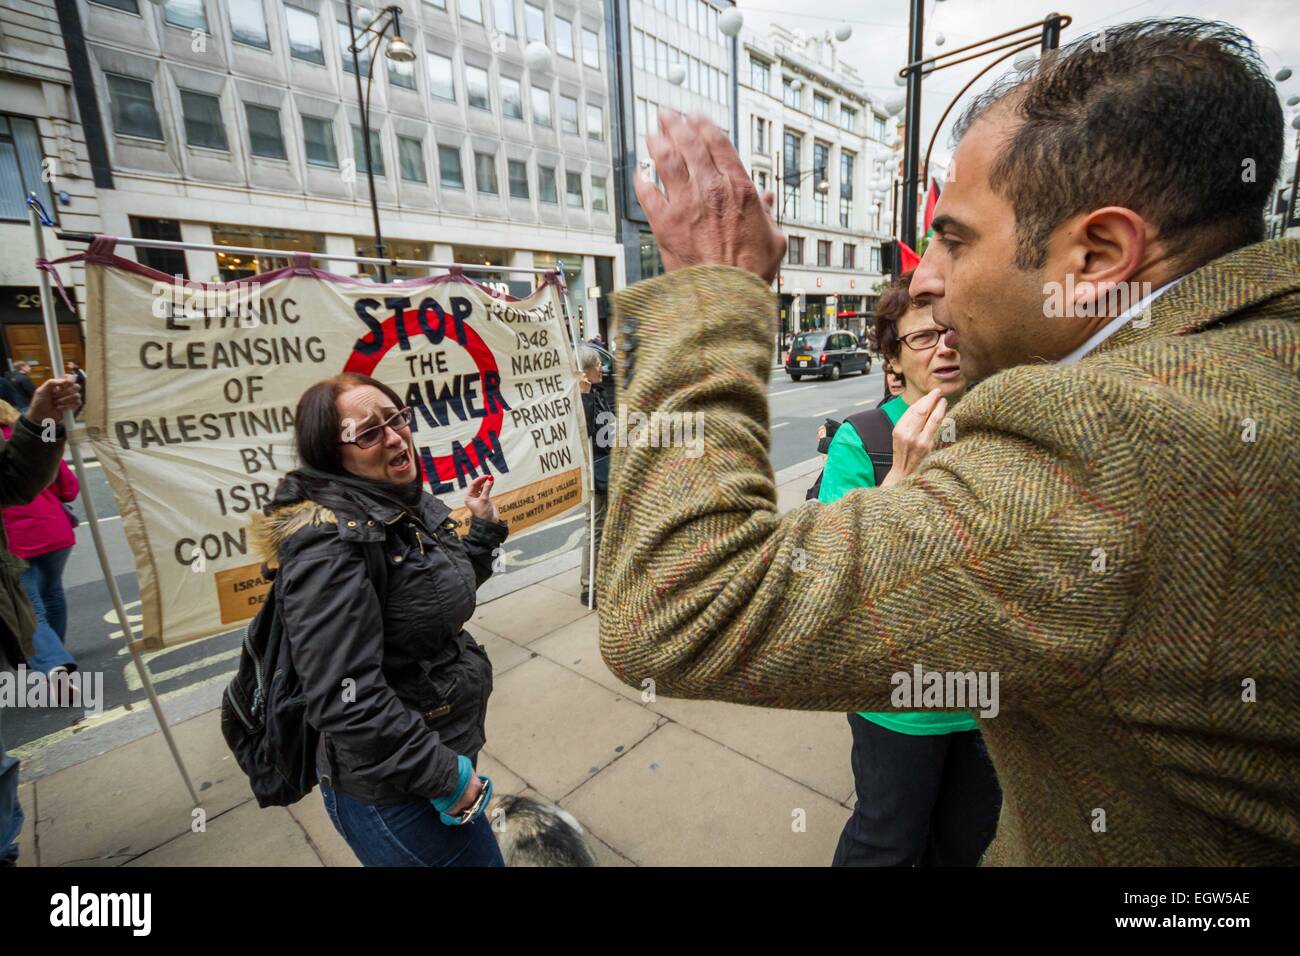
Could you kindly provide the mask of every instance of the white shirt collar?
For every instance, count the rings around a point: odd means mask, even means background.
[[[1180,277],[1167,283],[1150,293],[1096,332],[1077,349],[1058,361],[1057,365],[1068,365],[1076,363],[1089,354],[1127,323],[1140,316],[1165,292],[1180,281]]]

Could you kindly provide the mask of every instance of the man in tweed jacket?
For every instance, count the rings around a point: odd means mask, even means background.
[[[705,454],[633,441],[615,449],[600,578],[601,654],[618,677],[635,686],[652,677],[658,693],[782,708],[841,711],[890,709],[896,672],[996,672],[1000,712],[980,725],[1005,793],[997,836],[985,863],[1211,865],[1300,863],[1300,522],[1296,513],[1300,468],[1300,240],[1262,242],[1262,214],[1280,163],[1282,118],[1274,87],[1248,40],[1226,25],[1179,20],[1135,23],[1071,45],[1030,76],[983,97],[960,124],[954,174],[936,209],[936,233],[910,289],[946,328],[976,386],[952,413],[956,440],[930,454],[907,481],[778,515],[769,451],[767,388],[775,306],[769,284],[785,245],[727,139],[707,121],[665,113],[649,145],[666,193],[642,176],[636,185],[670,274],[632,286],[615,301],[627,411],[701,415]],[[1150,308],[1119,309],[1104,292],[1120,286],[1152,291]],[[945,414],[936,394],[910,409],[932,434]]]

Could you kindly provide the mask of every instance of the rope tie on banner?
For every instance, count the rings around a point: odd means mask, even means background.
[[[81,254],[75,254],[52,261],[44,258],[39,258],[35,261],[35,265],[38,270],[47,272],[52,278],[59,296],[67,307],[74,315],[78,314],[76,305],[70,298],[62,282],[60,274],[54,266],[59,264],[81,259]],[[26,200],[27,205],[36,210],[40,222],[43,226],[56,227],[56,223],[51,217],[41,202],[33,195],[29,195]]]

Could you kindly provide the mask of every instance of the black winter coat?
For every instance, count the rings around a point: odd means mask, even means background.
[[[308,694],[308,720],[322,733],[316,761],[319,774],[332,788],[374,805],[447,795],[458,788],[458,754],[474,759],[485,742],[484,721],[493,678],[486,652],[463,628],[476,609],[476,588],[492,574],[493,551],[507,538],[507,525],[473,518],[466,538],[457,537],[448,507],[426,492],[410,511],[383,497],[370,498],[350,489],[329,508],[304,497],[305,485],[289,474],[266,512],[253,518],[253,539],[269,567],[278,567],[275,586],[292,657]],[[377,587],[369,578],[361,543],[379,542],[386,557],[386,580]]]

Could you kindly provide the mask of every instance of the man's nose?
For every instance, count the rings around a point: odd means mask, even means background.
[[[928,297],[942,297],[944,293],[944,284],[937,265],[936,242],[931,242],[920,262],[915,269],[909,287],[909,295],[914,301],[925,302]]]

